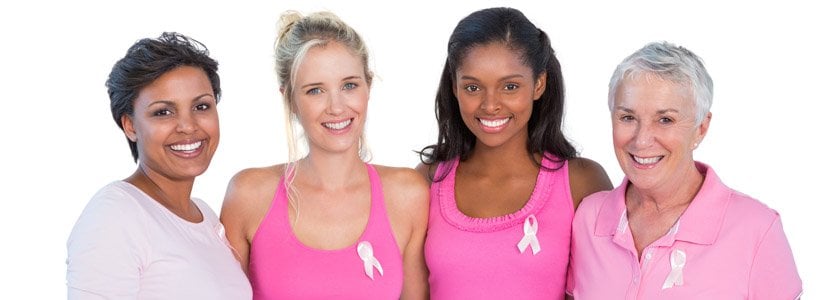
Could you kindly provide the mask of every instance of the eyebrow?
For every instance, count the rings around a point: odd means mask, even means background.
[[[175,102],[176,101],[163,99],[161,100],[154,101],[148,104],[147,107],[150,107],[159,104],[174,106],[175,106]],[[191,102],[195,102],[205,97],[209,97],[214,98],[216,97],[212,94],[210,93],[206,93],[202,94],[192,98]]]
[[[215,95],[214,95],[210,93],[204,93],[206,94],[199,95],[195,97],[194,97],[192,101],[196,101],[201,99],[205,97],[208,97],[215,98]]]
[[[677,109],[669,108],[667,109],[662,109],[657,111],[657,114],[676,113],[680,113]],[[630,113],[634,113],[634,110],[623,106],[616,106],[615,110],[624,111],[622,112]]]
[[[308,87],[324,85],[323,84],[322,82],[312,82],[314,83],[310,83],[300,86],[300,89],[304,89]],[[348,76],[341,79],[341,82],[346,81],[358,79],[362,79],[362,77],[360,76],[354,75],[352,76]]]
[[[502,81],[515,78],[523,78],[524,76],[520,74],[511,74],[513,75],[508,75],[498,79],[500,80],[498,81]],[[472,76],[466,75],[465,75],[460,78],[463,80],[478,80],[477,78]]]
[[[347,81],[352,80],[359,79],[363,78],[360,76],[356,76],[356,75],[354,76],[349,76],[342,79],[341,82],[343,81]]]

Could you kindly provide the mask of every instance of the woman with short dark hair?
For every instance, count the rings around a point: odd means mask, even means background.
[[[135,43],[113,67],[106,84],[109,93],[113,118],[126,137],[134,159],[138,164],[137,170],[126,179],[113,182],[101,189],[90,201],[79,218],[68,240],[67,281],[69,299],[251,299],[250,285],[230,249],[217,216],[204,201],[190,197],[195,178],[207,169],[219,142],[219,125],[217,108],[220,92],[217,62],[211,58],[204,44],[178,33],[165,33],[156,39],[143,39]]]

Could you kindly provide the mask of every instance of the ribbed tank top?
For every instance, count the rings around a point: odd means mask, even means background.
[[[249,274],[253,290],[253,299],[398,299],[401,293],[403,280],[402,257],[391,228],[386,211],[381,182],[376,170],[372,165],[366,164],[371,186],[371,207],[368,222],[364,231],[355,243],[342,249],[330,250],[315,249],[305,245],[297,239],[289,223],[287,194],[282,177],[270,208],[256,232],[251,245],[250,255]],[[364,261],[358,253],[358,246],[367,241],[371,246],[373,254],[383,271],[382,276],[378,268],[367,259],[373,278],[367,275]]]
[[[557,170],[539,170],[532,194],[523,208],[511,214],[488,218],[475,218],[467,216],[457,208],[455,193],[455,178],[458,159],[440,163],[436,171],[436,176],[443,174],[449,169],[442,181],[432,183],[427,234],[425,245],[425,256],[429,271],[430,294],[433,299],[563,299],[570,246],[571,226],[574,210],[569,183],[567,162],[555,162],[546,158],[541,162],[544,167]],[[536,224],[536,237],[539,247],[538,253],[534,254],[530,242],[521,253],[519,245],[525,237],[525,227],[533,228],[532,224]]]

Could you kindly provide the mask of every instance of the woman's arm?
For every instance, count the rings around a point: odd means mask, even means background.
[[[412,181],[423,181],[415,188],[410,201],[411,206],[410,209],[412,221],[412,234],[404,252],[404,287],[402,295],[402,299],[428,299],[429,294],[428,283],[428,272],[425,261],[424,254],[424,246],[428,217],[429,194],[428,189],[428,184],[416,175],[413,175]]]
[[[750,271],[749,286],[749,299],[799,299],[802,292],[802,282],[797,271],[791,248],[785,235],[780,217],[776,214],[766,233],[758,244]]]
[[[225,233],[233,252],[245,273],[248,274],[249,258],[251,243],[255,232],[270,207],[270,201],[276,188],[280,174],[274,173],[279,167],[260,169],[248,169],[241,171],[234,176],[229,183],[219,218],[225,229]]]
[[[134,299],[139,295],[140,283],[139,272],[145,262],[149,244],[137,215],[138,209],[130,199],[123,199],[127,196],[110,190],[98,194],[89,203],[75,225],[67,242],[67,277],[68,299]]]
[[[396,168],[378,167],[384,186],[384,194],[387,199],[387,207],[395,234],[402,251],[403,265],[403,287],[401,299],[427,299],[429,294],[428,283],[428,272],[425,262],[423,250],[427,224],[429,199],[429,186],[425,178],[416,171],[408,168]]]

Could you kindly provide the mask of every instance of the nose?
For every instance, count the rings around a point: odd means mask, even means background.
[[[333,92],[328,94],[327,104],[325,112],[330,115],[337,115],[341,114],[344,110],[345,101],[344,97],[341,93],[337,92]]]
[[[635,135],[635,143],[638,148],[646,148],[652,145],[654,141],[654,128],[649,124],[645,124],[642,122],[638,123]]]
[[[181,133],[189,134],[194,132],[197,128],[195,119],[192,113],[187,111],[179,114],[177,120],[177,131]]]
[[[488,114],[494,114],[500,111],[501,107],[501,104],[499,96],[497,92],[490,90],[483,94],[483,98],[480,107],[481,110]]]

